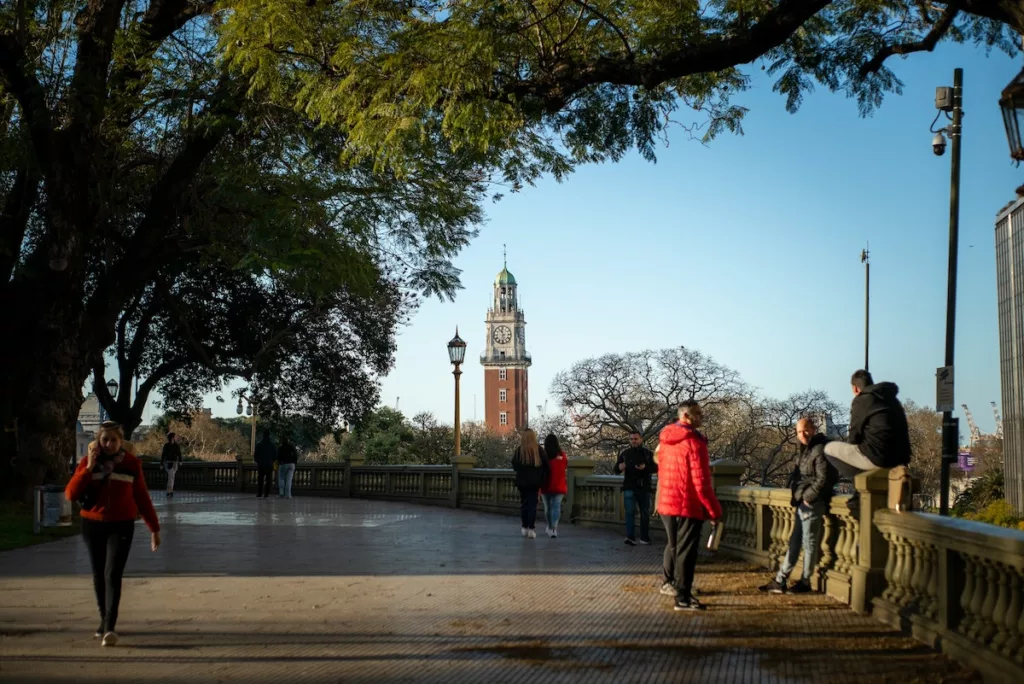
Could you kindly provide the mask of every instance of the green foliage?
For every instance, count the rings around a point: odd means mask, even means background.
[[[229,0],[232,11],[221,30],[226,62],[248,76],[255,91],[322,124],[343,126],[349,133],[348,159],[373,158],[379,166],[414,169],[408,146],[439,131],[455,150],[481,155],[503,170],[508,183],[523,183],[548,170],[560,177],[576,163],[618,159],[632,147],[653,161],[658,138],[667,134],[677,110],[688,110],[704,121],[687,130],[707,142],[723,132],[740,132],[745,109],[732,103],[733,96],[750,86],[745,64],[761,65],[792,112],[817,84],[855,98],[862,115],[870,113],[888,93],[901,93],[902,84],[884,60],[935,33],[936,40],[966,42],[1011,53],[1016,50],[1015,30],[978,2],[971,6],[977,14],[905,0],[839,0],[835,1],[687,0],[468,0],[456,3],[416,0],[397,4],[375,0],[299,3],[292,0]]]
[[[999,499],[990,502],[976,513],[970,513],[965,516],[967,519],[1009,528],[1024,530],[1024,520],[1006,500]]]
[[[993,503],[1004,499],[1004,476],[1002,470],[996,469],[985,474],[975,479],[957,496],[951,511],[954,516],[963,517],[979,513]]]

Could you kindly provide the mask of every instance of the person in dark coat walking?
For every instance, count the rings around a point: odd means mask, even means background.
[[[515,472],[515,481],[520,493],[521,509],[522,536],[531,539],[536,537],[535,527],[539,495],[539,491],[546,481],[548,467],[547,458],[538,443],[538,439],[535,431],[528,429],[523,431],[520,445],[513,454],[512,465]]]
[[[838,481],[838,473],[825,457],[826,437],[818,432],[818,428],[813,418],[805,417],[797,422],[797,438],[801,445],[797,461],[789,481],[794,509],[794,523],[787,551],[781,560],[779,571],[771,581],[758,589],[775,594],[790,593],[807,593],[813,590],[810,581],[819,558],[822,526],[835,485]],[[787,586],[789,576],[797,562],[802,548],[804,556],[801,579],[791,587]]]
[[[167,433],[167,441],[163,447],[161,457],[161,465],[165,469],[167,478],[166,491],[166,497],[173,497],[176,472],[180,466],[182,461],[181,447],[178,443],[177,435],[173,432]]]
[[[651,543],[649,529],[651,510],[652,477],[657,470],[652,451],[644,446],[641,434],[634,430],[630,435],[630,446],[619,454],[615,471],[623,473],[623,482],[622,486],[626,528],[627,534],[625,544],[636,545],[637,541],[635,531],[635,515],[638,508],[640,515],[640,543],[646,545]]]
[[[847,442],[831,441],[825,447],[825,455],[842,476],[852,478],[862,472],[878,468],[892,468],[910,464],[911,450],[908,425],[904,408],[897,398],[899,387],[890,381],[875,384],[869,371],[859,370],[852,375],[851,382],[854,398],[851,405],[849,432]]]
[[[261,440],[255,447],[254,457],[257,467],[257,498],[269,498],[273,478],[274,464],[277,459],[277,449],[272,440],[270,431],[265,429]]]

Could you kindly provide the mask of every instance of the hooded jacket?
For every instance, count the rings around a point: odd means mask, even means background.
[[[706,438],[690,425],[678,422],[667,426],[661,431],[658,454],[657,512],[663,516],[676,516],[704,520],[719,520],[722,516],[722,509],[713,489]]]
[[[268,438],[265,438],[256,444],[254,452],[254,460],[259,468],[268,469],[272,469],[277,458],[277,449],[272,440]]]
[[[852,400],[848,442],[859,446],[860,450],[872,463],[881,468],[890,468],[909,464],[911,453],[908,424],[905,412],[897,397],[899,386],[890,382],[881,382],[868,387]]]
[[[803,501],[812,504],[820,501],[826,504],[831,500],[834,487],[838,480],[838,472],[825,458],[824,445],[829,441],[823,434],[815,434],[806,446],[801,445],[797,461],[790,479],[790,486],[792,494],[792,504],[798,507]]]

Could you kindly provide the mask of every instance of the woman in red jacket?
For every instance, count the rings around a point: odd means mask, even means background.
[[[544,447],[544,452],[549,458],[549,468],[546,480],[541,489],[547,521],[547,533],[550,538],[557,538],[557,528],[560,517],[563,498],[567,492],[567,455],[562,451],[557,438],[554,434],[550,434],[545,438]]]
[[[81,505],[82,531],[91,562],[95,592],[102,620],[94,636],[102,638],[102,646],[115,646],[118,639],[115,630],[120,600],[123,574],[133,540],[135,520],[141,515],[151,532],[151,548],[155,552],[160,544],[159,522],[145,483],[141,462],[137,457],[125,451],[123,430],[118,423],[108,421],[101,424],[96,441],[90,444],[87,458],[80,462],[65,491],[66,498]]]

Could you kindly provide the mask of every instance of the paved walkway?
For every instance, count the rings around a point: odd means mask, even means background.
[[[669,598],[657,594],[660,548],[626,547],[614,533],[565,526],[560,539],[522,539],[515,518],[397,503],[311,498],[259,501],[251,497],[181,493],[171,502],[157,500],[164,527],[164,546],[154,555],[140,522],[128,569],[119,628],[123,640],[117,649],[102,649],[92,637],[96,614],[85,550],[77,537],[0,555],[0,680],[14,682],[430,682],[459,683],[638,682],[693,683],[794,682],[980,682],[944,658],[821,596],[769,597],[755,591],[765,574],[742,564],[715,559],[698,567],[698,586],[709,610],[702,614],[674,613]]]

